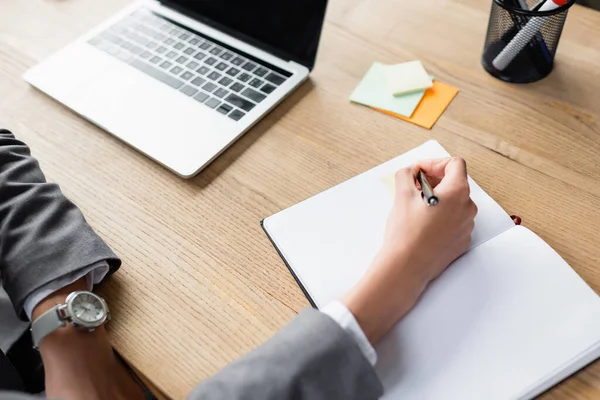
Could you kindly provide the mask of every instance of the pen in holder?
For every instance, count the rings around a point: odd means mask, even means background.
[[[495,77],[508,82],[519,83],[533,82],[542,79],[552,71],[557,47],[567,14],[568,10],[576,0],[493,0],[482,59],[482,64],[486,71]]]

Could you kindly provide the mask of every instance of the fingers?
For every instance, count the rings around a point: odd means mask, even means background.
[[[427,176],[429,182],[431,186],[435,188],[441,181],[444,177],[446,173],[445,169],[447,165],[451,162],[452,158],[446,158],[423,160],[419,161],[417,165]]]
[[[416,185],[416,176],[419,170],[416,165],[412,165],[401,169],[395,174],[395,182],[396,196],[397,198],[417,195],[421,195]]]
[[[461,158],[457,157],[449,160],[445,167],[445,175],[437,187],[437,190],[442,192],[453,193],[457,192],[466,194],[467,197],[470,192],[467,175],[467,169],[465,160]]]
[[[467,176],[467,169],[465,160],[459,157],[434,159],[420,161],[414,165],[402,169],[397,172],[395,177],[396,195],[411,195],[419,192],[416,182],[416,176],[419,170],[423,170],[427,176],[430,184],[438,190],[442,192],[465,192],[467,199],[470,193]]]
[[[417,167],[424,171],[424,172],[428,177],[437,178],[440,180],[445,177],[445,170],[446,166],[453,158],[442,158],[440,159],[436,159],[422,160],[416,163]]]

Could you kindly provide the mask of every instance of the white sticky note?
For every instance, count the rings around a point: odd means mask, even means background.
[[[396,96],[424,90],[433,86],[433,81],[425,69],[420,61],[413,61],[400,64],[392,65],[386,67],[384,72],[386,77],[390,93]]]

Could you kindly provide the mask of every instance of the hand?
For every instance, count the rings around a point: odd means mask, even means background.
[[[140,400],[145,398],[142,389],[125,368],[115,357],[106,332],[103,326],[92,332],[83,332],[68,324],[65,328],[60,328],[44,338],[40,344],[40,352],[44,363],[46,394],[49,398],[57,398],[73,400]],[[63,303],[72,291],[88,289],[83,278],[52,294],[37,305],[31,318],[35,319],[57,304]]]
[[[375,343],[401,318],[412,308],[429,283],[443,272],[451,263],[468,249],[477,208],[470,198],[465,160],[458,158],[423,161],[397,172],[395,179],[396,192],[393,208],[387,222],[383,245],[365,276],[342,300],[355,317],[371,343]],[[432,207],[427,206],[416,183],[416,176],[420,168],[425,172],[441,203]]]

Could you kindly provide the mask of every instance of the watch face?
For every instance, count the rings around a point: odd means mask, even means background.
[[[106,318],[106,309],[103,302],[99,297],[89,292],[78,292],[72,299],[68,305],[71,316],[74,322],[84,326],[96,326],[102,323]]]

